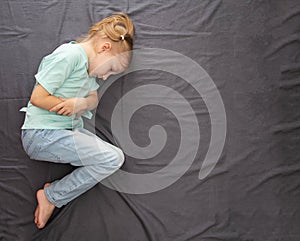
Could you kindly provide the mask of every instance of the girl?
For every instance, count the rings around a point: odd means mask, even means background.
[[[88,190],[100,181],[113,173],[121,167],[124,161],[123,152],[118,148],[106,142],[83,128],[83,122],[81,116],[92,117],[91,110],[96,108],[98,101],[96,77],[106,80],[110,75],[121,73],[128,67],[131,57],[129,52],[132,48],[134,27],[127,15],[123,13],[117,13],[104,19],[91,27],[87,36],[79,41],[61,45],[51,54],[43,58],[36,75],[36,83],[27,107],[25,121],[22,127],[22,141],[25,152],[33,159],[61,163],[69,163],[78,168],[62,179],[51,183],[46,183],[43,189],[38,190],[36,194],[38,204],[35,211],[35,222],[38,228],[43,228],[52,214],[55,207],[61,207]]]

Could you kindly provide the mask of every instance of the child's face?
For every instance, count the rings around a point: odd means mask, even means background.
[[[96,58],[92,62],[91,60],[89,70],[90,74],[88,74],[92,77],[96,77],[101,78],[105,80],[111,75],[113,75],[121,73],[127,68],[128,62],[124,56],[120,55],[114,55],[110,52],[103,52],[98,54]]]

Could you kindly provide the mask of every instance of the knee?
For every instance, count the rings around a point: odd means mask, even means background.
[[[110,163],[112,168],[116,170],[120,168],[124,164],[125,158],[123,151],[118,148],[114,149],[112,149],[109,156],[110,156]]]

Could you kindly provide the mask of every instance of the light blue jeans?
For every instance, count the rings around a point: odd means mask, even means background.
[[[66,204],[91,188],[105,178],[112,174],[120,168],[124,161],[124,154],[119,148],[104,141],[92,133],[83,128],[79,128],[74,130],[28,129],[22,130],[22,141],[24,149],[31,159],[60,163],[67,163],[78,167],[72,172],[60,180],[56,180],[48,187],[44,188],[46,196],[50,202],[59,208]]]

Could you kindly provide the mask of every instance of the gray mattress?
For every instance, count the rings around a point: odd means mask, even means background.
[[[0,76],[1,80],[0,177],[0,241],[9,241],[190,241],[215,240],[238,241],[291,241],[300,240],[300,161],[299,141],[300,105],[300,59],[299,36],[300,6],[298,0],[274,1],[250,0],[208,0],[162,1],[54,0],[48,1],[22,0],[2,0],[0,10]],[[35,81],[34,76],[42,57],[51,52],[60,44],[73,40],[87,32],[88,26],[115,11],[127,12],[136,26],[135,49],[158,48],[161,52],[148,52],[146,60],[150,60],[145,66],[137,54],[128,73],[106,82],[99,80],[101,98],[93,120],[86,122],[87,127],[105,140],[127,149],[125,164],[115,176],[99,184],[61,209],[57,209],[46,227],[38,231],[33,222],[33,214],[36,204],[35,193],[45,182],[55,180],[72,171],[72,166],[34,161],[29,159],[23,150],[20,139],[20,129],[25,115],[18,110],[27,103]],[[170,165],[179,153],[177,166],[158,177],[154,175]],[[212,151],[211,159],[206,159],[211,143],[222,148]],[[223,103],[224,109],[211,109],[210,103]],[[189,128],[183,133],[181,124],[182,118]],[[192,66],[202,66],[198,77]],[[202,83],[208,80],[215,85],[212,89]],[[218,93],[212,101],[204,98],[214,93]],[[182,56],[190,61],[191,65],[181,63]],[[224,127],[213,135],[213,127]],[[130,134],[124,138],[120,135],[126,130]],[[179,178],[172,178],[181,167]],[[165,54],[164,50],[173,51],[171,55]],[[168,70],[170,66],[176,67],[173,72]],[[139,106],[131,114],[132,106]],[[136,98],[125,99],[130,94]],[[114,127],[113,123],[121,124]]]

